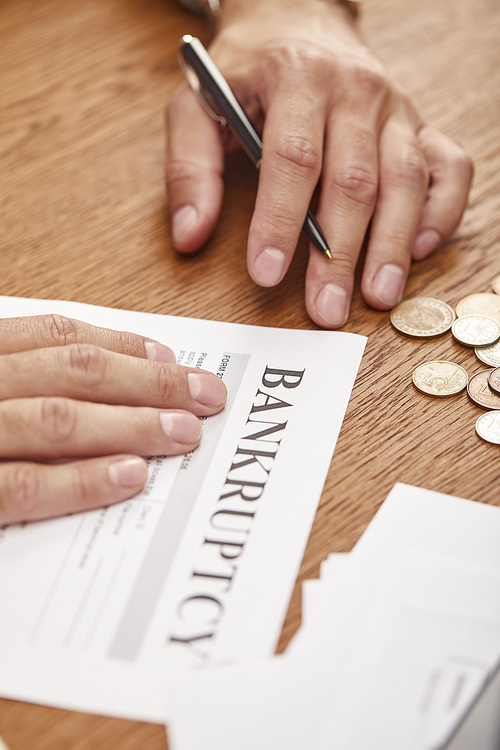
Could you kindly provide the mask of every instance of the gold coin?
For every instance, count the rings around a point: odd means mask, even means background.
[[[479,360],[488,365],[492,367],[500,367],[500,340],[491,346],[485,347],[475,347],[475,353]]]
[[[467,393],[471,400],[477,405],[485,409],[495,410],[500,409],[500,395],[493,392],[488,385],[488,378],[491,370],[484,370],[471,377],[467,386]]]
[[[492,282],[492,286],[493,292],[494,292],[498,295],[500,295],[500,275],[496,277],[495,277]]]
[[[468,379],[467,373],[463,367],[452,362],[446,361],[430,361],[422,364],[417,367],[413,373],[412,379],[413,383],[418,390],[428,395],[439,397],[445,397],[458,394],[466,387]]]
[[[500,444],[500,410],[494,410],[482,415],[476,420],[475,428],[478,435],[485,440],[494,444]]]
[[[473,314],[480,314],[489,316],[500,322],[500,298],[499,294],[487,293],[476,293],[465,297],[456,305],[456,313],[458,317]]]
[[[472,314],[459,317],[455,320],[452,326],[452,334],[456,340],[466,346],[488,346],[496,342],[500,337],[500,322],[488,316],[480,314]]]
[[[500,394],[500,366],[490,372],[488,379],[488,384],[490,388],[496,393]]]
[[[452,308],[448,304],[437,299],[425,297],[417,297],[402,301],[391,310],[390,317],[391,323],[398,331],[409,336],[419,338],[428,338],[438,336],[449,330],[456,316]]]

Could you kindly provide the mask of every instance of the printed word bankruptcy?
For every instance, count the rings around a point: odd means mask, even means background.
[[[256,504],[261,500],[288,421],[268,421],[251,417],[277,409],[292,408],[292,404],[259,388],[257,392],[246,423],[250,433],[242,437],[235,453],[218,502],[224,504],[210,515],[210,530],[204,540],[202,550],[203,564],[193,570],[192,575],[193,591],[178,604],[179,630],[170,637],[170,641],[189,647],[200,658],[208,657],[205,644],[215,637],[217,628],[225,613],[224,597],[229,595],[237,569],[237,562],[245,549],[257,510]],[[274,369],[267,366],[262,379],[262,387],[269,389],[293,389],[301,384],[306,369],[299,371]]]

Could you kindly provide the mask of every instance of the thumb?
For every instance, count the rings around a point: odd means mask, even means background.
[[[174,246],[179,252],[188,253],[198,249],[208,239],[214,228],[221,209],[223,197],[223,185],[224,153],[220,130],[220,126],[205,113],[187,85],[183,85],[175,94],[167,110],[166,185],[172,224],[172,237]]]

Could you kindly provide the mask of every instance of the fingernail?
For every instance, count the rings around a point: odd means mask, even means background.
[[[138,487],[144,485],[147,478],[147,463],[141,458],[130,458],[116,461],[108,466],[108,475],[111,482],[115,485],[121,487]]]
[[[171,439],[176,442],[190,444],[199,442],[202,432],[201,423],[195,415],[189,413],[161,412],[159,416],[161,426],[165,434]]]
[[[226,401],[227,393],[225,386],[221,380],[214,375],[207,373],[190,372],[187,377],[189,389],[194,400],[206,406],[220,406]]]
[[[261,284],[271,286],[278,283],[281,279],[285,271],[286,257],[282,251],[276,248],[265,248],[256,258],[254,264],[254,275],[257,282]]]
[[[346,290],[336,284],[328,283],[320,291],[316,299],[315,305],[318,312],[328,326],[335,328],[341,327],[347,321],[349,309],[349,299]]]
[[[401,266],[389,263],[381,266],[374,279],[372,290],[377,299],[385,305],[392,307],[403,299],[406,277],[406,273]]]
[[[441,237],[435,230],[430,229],[420,232],[415,239],[413,247],[412,256],[415,260],[420,260],[424,258],[435,249],[436,249],[441,242]]]
[[[185,205],[174,213],[172,220],[172,233],[175,246],[181,246],[187,239],[197,224],[198,216],[197,210],[191,205]]]
[[[173,351],[168,347],[160,343],[152,341],[145,341],[145,350],[147,359],[163,363],[174,364],[176,361],[176,357]]]

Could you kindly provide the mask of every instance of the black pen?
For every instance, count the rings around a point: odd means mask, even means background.
[[[238,102],[226,80],[218,69],[200,40],[190,35],[184,35],[181,40],[179,54],[179,62],[191,87],[210,116],[225,126],[231,127],[243,148],[258,168],[261,160],[262,144],[261,138]],[[326,256],[331,259],[332,255],[325,238],[313,214],[308,210],[303,227],[303,231],[313,244]]]

